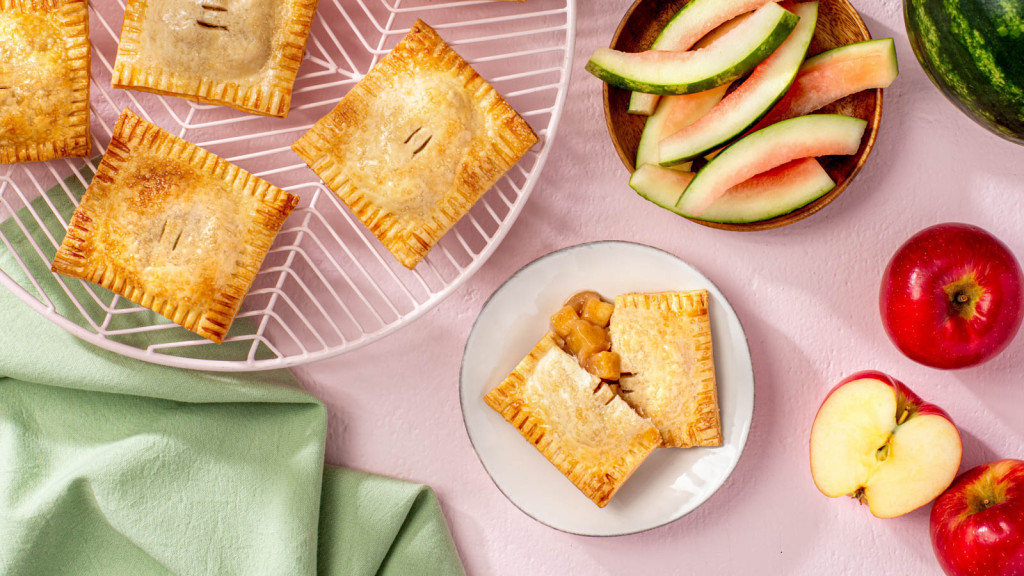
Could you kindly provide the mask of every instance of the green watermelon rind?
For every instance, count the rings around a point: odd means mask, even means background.
[[[645,62],[645,53],[625,53],[600,47],[586,64],[586,70],[611,85],[622,89],[663,95],[672,94],[687,94],[708,90],[741,77],[770,55],[790,34],[799,19],[796,15],[773,4],[777,11],[768,11],[773,20],[766,17],[765,34],[748,36],[745,44],[730,48],[740,53],[738,59],[726,62],[717,62],[706,67],[710,70],[693,70],[699,65],[682,64],[683,72],[674,75],[665,71],[671,66]],[[702,60],[708,60],[721,51],[709,46]],[[664,77],[656,79],[660,75]]]
[[[854,59],[863,55],[878,52],[883,52],[890,57],[890,64],[894,73],[893,78],[897,75],[899,70],[893,38],[878,38],[839,46],[807,58],[802,66],[801,71],[808,68],[827,65],[835,61],[847,59]]]
[[[668,96],[661,99],[654,114],[647,118],[639,140],[635,165],[638,167],[646,163],[657,163],[659,154],[659,142],[665,135],[665,125],[673,107],[684,104],[680,99],[687,99],[700,98],[700,106],[694,109],[691,117],[694,122],[709,110],[723,98],[730,83],[727,83],[703,93],[699,93],[688,95]]]
[[[1017,0],[990,0],[985,2],[988,12],[975,1],[963,0],[954,6],[947,0],[904,0],[905,22],[909,40],[916,56],[930,79],[951,102],[982,126],[1001,137],[1019,144],[1024,144],[1024,5]],[[1002,15],[994,14],[1001,9]]]
[[[685,141],[674,138],[662,141],[659,147],[659,161],[664,166],[670,166],[702,156],[727,144],[740,136],[766,114],[785,94],[795,78],[803,62],[815,31],[818,12],[818,2],[804,2],[790,8],[799,12],[800,21],[787,40],[774,57],[783,56],[772,64],[771,74],[761,77],[761,82],[743,97],[742,101],[736,101],[740,94],[736,92],[723,100],[722,106],[731,105],[730,112],[722,117],[714,125],[700,124],[704,131],[698,132],[688,131]],[[757,72],[743,83],[749,85]],[[782,50],[788,51],[784,56]]]
[[[689,174],[681,173],[653,164],[638,167],[631,178],[629,185],[643,198],[665,209],[692,220],[725,224],[747,224],[769,220],[790,214],[812,203],[834,189],[836,183],[819,167],[819,173],[799,181],[793,181],[765,192],[776,196],[767,202],[716,208],[714,203],[699,217],[677,207],[676,203],[686,186]]]
[[[721,174],[734,174],[738,165],[748,164],[760,157],[767,151],[781,147],[787,149],[798,142],[810,146],[814,140],[837,139],[832,141],[847,142],[842,138],[850,138],[851,143],[855,132],[857,143],[861,142],[868,121],[855,117],[831,114],[813,114],[782,121],[745,136],[726,148],[699,171],[678,200],[676,210],[692,215],[696,210],[689,207],[705,205],[713,201],[708,199],[714,189],[715,179]],[[762,170],[769,170],[771,166],[765,166]]]
[[[737,16],[736,2],[725,0],[692,0],[677,11],[657,36],[651,46],[650,50],[689,50],[693,46],[679,47],[680,39],[693,32],[696,27],[706,30],[709,20],[712,24],[718,22],[723,23],[731,17]],[[633,92],[630,97],[627,113],[648,116],[654,113],[658,102],[657,95],[641,92]],[[764,2],[777,2],[780,0],[764,0]]]

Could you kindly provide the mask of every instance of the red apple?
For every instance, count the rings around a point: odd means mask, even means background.
[[[936,406],[926,403],[898,380],[877,371],[865,371],[848,376],[830,391],[816,414],[810,436],[810,462],[812,478],[820,491],[830,497],[849,495],[865,503],[876,517],[886,518],[899,516],[927,504],[949,486],[955,476],[961,460],[962,444],[959,432],[946,412]]]
[[[944,369],[960,368],[975,365],[990,359],[1003,350],[1014,338],[1024,317],[1024,279],[1017,261],[1006,245],[982,229],[967,224],[945,223],[926,228],[913,236],[897,250],[886,268],[881,285],[880,308],[884,327],[890,338],[905,355],[921,364]]]
[[[936,557],[946,574],[952,576],[1024,576],[1024,461],[1007,459],[978,466],[962,474],[935,502],[930,515],[930,533]]]

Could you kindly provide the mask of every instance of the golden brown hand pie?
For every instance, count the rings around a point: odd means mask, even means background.
[[[708,309],[708,294],[706,290],[698,291],[619,295],[616,299],[610,325],[612,349],[620,355],[623,375],[620,379],[624,399],[643,416],[650,418],[664,438],[665,446],[720,446],[722,439]]]
[[[219,344],[225,337],[279,229],[300,199],[169,133],[125,110],[116,125],[112,140],[93,179],[71,219],[68,230],[51,266],[54,272],[91,281],[136,302]]]
[[[254,114],[283,117],[288,114],[294,81],[303,56],[318,0],[128,0],[112,78],[113,86],[187,98],[202,102],[225,105]]]
[[[502,415],[510,423],[575,485],[600,507],[604,507],[621,486],[650,453],[661,444],[661,437],[650,421],[640,417],[599,379],[582,369],[576,360],[560,348],[560,341],[554,333],[548,332],[507,378],[484,397],[487,404]]]
[[[91,146],[89,123],[89,77],[90,49],[88,33],[88,10],[86,0],[0,0],[0,163],[49,160],[62,157],[88,156]]]
[[[503,174],[521,158],[538,139],[517,112],[427,25],[418,20],[406,37],[343,98],[334,109],[293,145],[293,150],[308,164],[405,267],[413,268],[439,240]]]

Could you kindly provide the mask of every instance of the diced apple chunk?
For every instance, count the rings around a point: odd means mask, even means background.
[[[582,361],[587,357],[598,352],[607,350],[611,347],[607,331],[603,328],[582,320],[576,320],[572,325],[565,339],[569,351]]]
[[[564,339],[568,336],[574,323],[579,321],[579,317],[574,309],[570,306],[566,305],[553,314],[550,318],[553,331],[560,337]]]
[[[588,357],[583,364],[583,368],[592,374],[604,380],[613,381],[618,381],[621,373],[621,361],[620,357],[617,353],[609,351],[602,351]]]
[[[564,304],[573,308],[577,315],[581,315],[587,302],[595,300],[599,302],[602,300],[599,293],[592,291],[582,291],[569,298],[569,300]]]
[[[614,304],[597,299],[590,299],[584,305],[582,313],[580,317],[585,320],[601,327],[607,327],[614,309]]]

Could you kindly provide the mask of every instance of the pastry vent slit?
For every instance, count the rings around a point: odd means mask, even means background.
[[[420,146],[413,151],[414,156],[422,151],[428,145],[432,138],[432,135],[431,135],[427,137],[427,138]]]
[[[183,231],[179,231],[178,235],[177,235],[171,248],[172,251],[176,250],[177,248],[182,235]]]
[[[411,140],[421,129],[421,127],[418,127],[405,139],[403,143],[408,144]]]
[[[202,9],[217,12],[227,12],[227,8],[219,6],[206,4],[202,4],[201,7]]]
[[[209,29],[215,29],[227,31],[228,30],[227,26],[218,25],[203,21],[204,20],[195,20],[199,26]]]

